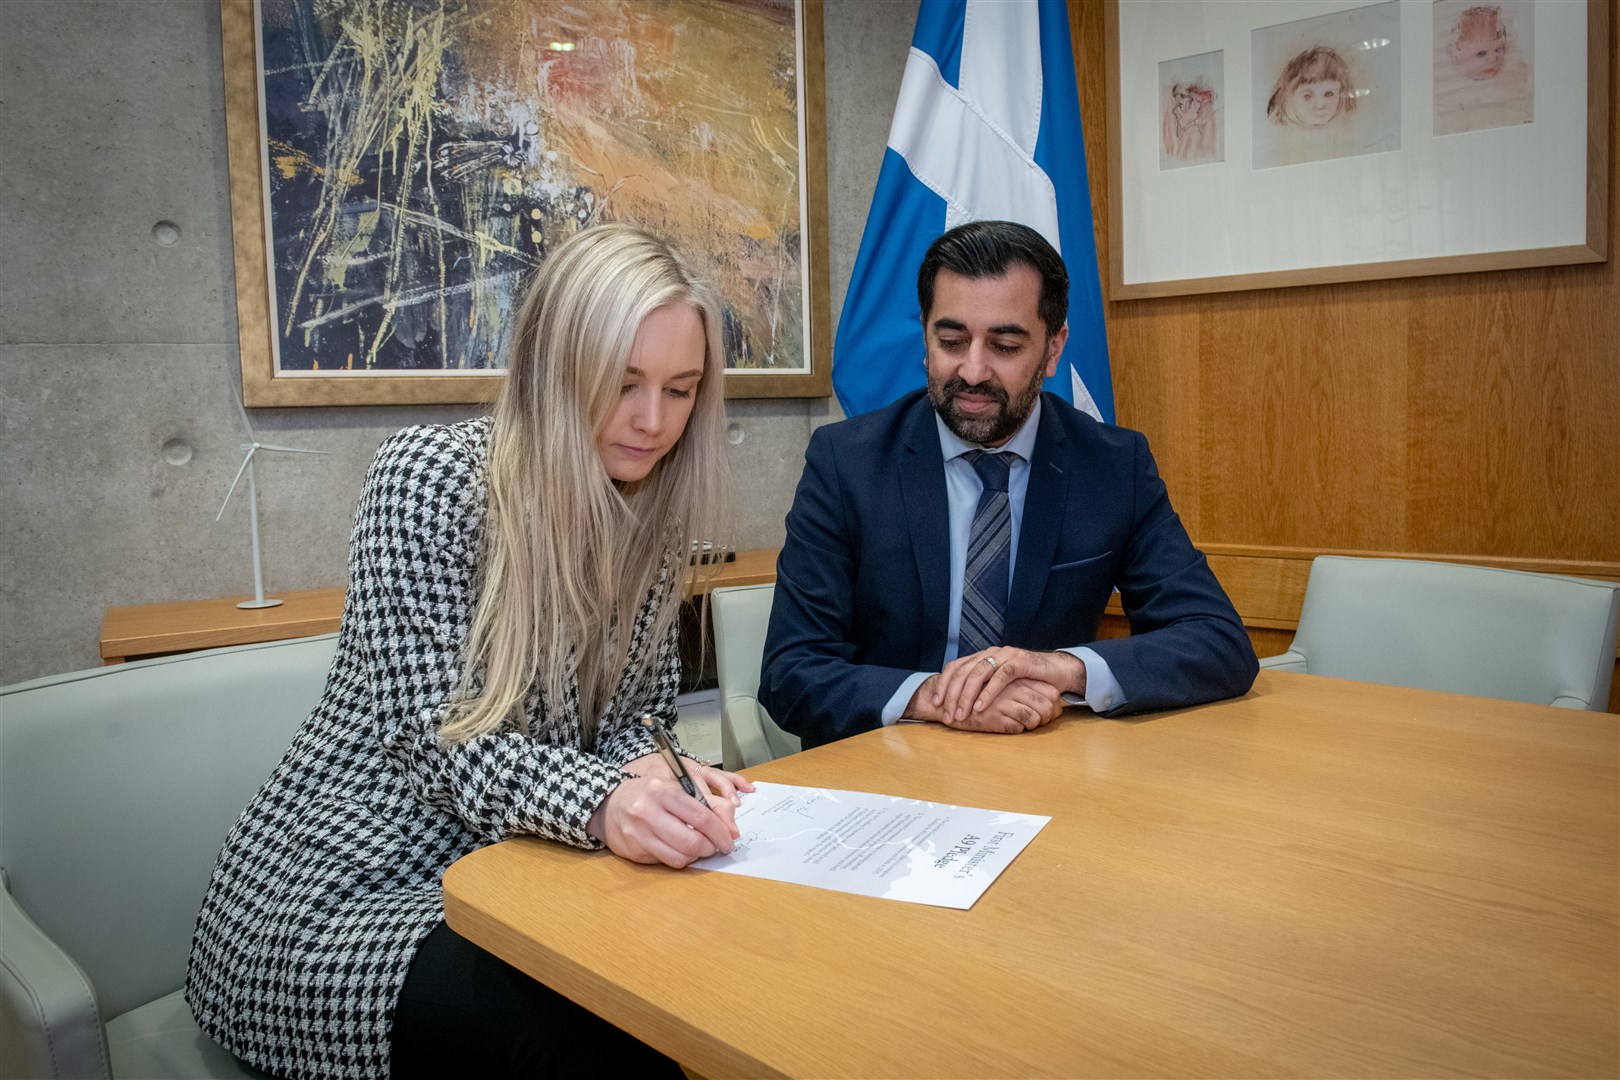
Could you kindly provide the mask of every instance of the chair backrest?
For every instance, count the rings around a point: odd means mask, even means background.
[[[233,821],[288,748],[293,735],[319,699],[335,650],[336,634],[300,640],[213,650],[44,678],[0,689],[0,859],[14,896],[44,931],[87,972],[106,1020],[181,988],[197,913],[217,854]]]
[[[716,588],[710,595],[716,653],[716,663],[722,707],[722,738],[727,767],[744,768],[801,750],[800,739],[780,728],[757,701],[764,640],[774,596],[774,584]]]
[[[1606,708],[1614,669],[1617,627],[1620,623],[1620,584],[1578,578],[1438,562],[1322,556],[1313,561],[1297,634],[1289,653],[1308,673],[1602,711]]]

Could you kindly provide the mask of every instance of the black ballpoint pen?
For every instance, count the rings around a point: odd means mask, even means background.
[[[662,727],[649,712],[641,715],[641,722],[650,732],[661,754],[685,792],[696,799],[707,808],[710,804],[692,780]]]

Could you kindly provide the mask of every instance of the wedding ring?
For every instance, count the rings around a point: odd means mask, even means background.
[[[984,662],[988,663],[993,669],[996,665],[996,661],[994,657],[990,656],[984,657]]]

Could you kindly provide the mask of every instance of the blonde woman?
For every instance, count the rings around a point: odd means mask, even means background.
[[[203,1029],[249,1065],[285,1078],[616,1073],[680,1075],[670,1061],[452,933],[443,923],[440,876],[458,856],[508,836],[529,834],[675,868],[732,846],[739,776],[691,762],[712,809],[681,791],[638,718],[649,712],[668,728],[679,678],[675,619],[692,540],[712,537],[725,496],[719,304],[669,245],[633,227],[590,228],[560,245],[543,266],[518,316],[504,392],[491,418],[403,431],[382,445],[366,479],[352,536],[348,598],[334,664],[321,702],[228,836],[198,919],[186,996]]]

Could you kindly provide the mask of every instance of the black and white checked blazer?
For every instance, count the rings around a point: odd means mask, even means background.
[[[484,464],[490,425],[488,418],[453,425],[407,429],[384,442],[369,470],[351,538],[349,587],[337,650],[322,699],[277,767],[229,832],[197,920],[185,996],[205,1032],[262,1071],[289,1078],[387,1077],[389,1070],[389,1032],[397,996],[419,943],[443,917],[439,879],[451,862],[476,848],[516,834],[538,835],[582,847],[599,847],[584,831],[589,815],[625,774],[620,765],[655,748],[636,718],[646,709],[673,724],[680,660],[673,636],[652,650],[645,639],[656,602],[676,576],[667,568],[634,623],[629,668],[599,722],[595,752],[583,751],[577,695],[571,693],[560,711],[548,711],[531,695],[526,736],[512,726],[451,747],[436,735],[445,701],[458,683],[458,652],[471,623],[485,506]],[[638,667],[654,651],[657,675],[635,701]]]

